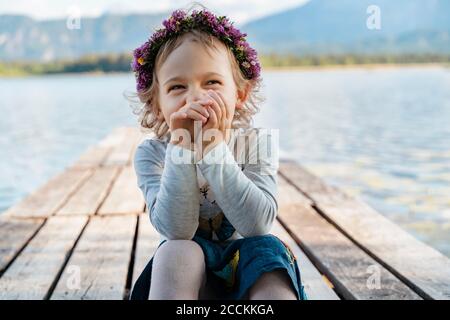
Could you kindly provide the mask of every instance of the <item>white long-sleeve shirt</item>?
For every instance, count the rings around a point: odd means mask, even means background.
[[[159,232],[161,240],[168,239],[193,239],[199,225],[199,218],[211,219],[222,212],[236,231],[226,241],[268,233],[277,214],[278,133],[274,135],[272,130],[256,128],[234,130],[228,143],[223,141],[212,149],[199,161],[195,161],[192,151],[170,143],[170,134],[162,139],[153,138],[145,140],[138,146],[134,158],[134,163],[139,187],[143,193],[152,225]],[[219,240],[214,235],[212,240]]]

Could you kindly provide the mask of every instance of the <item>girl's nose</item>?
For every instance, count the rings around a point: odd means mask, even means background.
[[[200,83],[196,83],[189,86],[187,94],[187,99],[189,99],[189,101],[193,101],[206,100],[211,99],[211,97],[208,93],[208,88],[203,87]]]
[[[188,99],[187,97],[187,102],[205,102],[211,100],[211,98],[208,94],[206,90],[202,90],[194,94],[189,95]]]

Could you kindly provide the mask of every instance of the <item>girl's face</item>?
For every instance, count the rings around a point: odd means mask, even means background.
[[[187,33],[182,42],[174,51],[170,53],[166,60],[157,71],[159,86],[159,91],[158,95],[160,108],[167,124],[169,124],[170,115],[189,102],[195,102],[204,98],[208,97],[207,91],[210,89],[221,93],[229,110],[230,114],[234,114],[236,107],[240,108],[242,104],[240,102],[237,87],[233,77],[232,66],[227,53],[225,45],[219,41],[216,42],[217,50],[212,50],[204,47],[200,42],[192,41],[192,37]]]

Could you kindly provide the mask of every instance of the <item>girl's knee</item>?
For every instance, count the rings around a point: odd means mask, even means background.
[[[150,299],[197,299],[200,288],[205,282],[206,270],[203,251],[199,245],[193,241],[187,240],[168,240],[159,247],[154,257],[150,294]]]
[[[204,255],[202,249],[195,241],[189,240],[168,240],[160,246],[156,252],[154,259],[155,259],[155,263],[163,263],[163,264],[174,268],[185,267],[190,269],[195,268],[199,269],[199,271],[205,271],[205,266]]]
[[[171,253],[178,253],[187,254],[202,255],[203,257],[203,252],[201,247],[195,241],[191,240],[166,240],[160,247],[157,251],[157,254],[163,251],[167,251]]]

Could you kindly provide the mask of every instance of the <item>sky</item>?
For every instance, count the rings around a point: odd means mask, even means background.
[[[132,12],[149,13],[165,12],[179,8],[187,8],[194,1],[180,0],[137,0],[133,1],[127,0],[16,0],[12,1],[2,0],[0,3],[0,14],[21,14],[30,16],[36,19],[41,20],[60,18],[64,18],[70,15],[74,12],[79,12],[81,16],[98,16],[106,12],[115,13],[128,13]],[[204,0],[199,2],[215,13],[228,16],[237,23],[242,23],[257,18],[298,6],[309,0]]]

